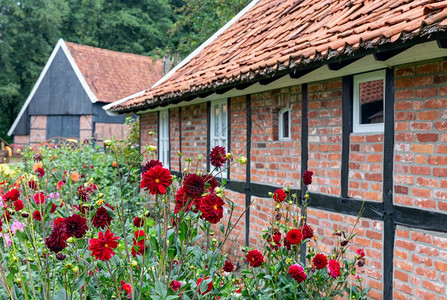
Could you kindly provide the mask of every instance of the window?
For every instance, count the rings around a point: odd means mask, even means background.
[[[220,101],[214,101],[211,103],[210,130],[210,145],[211,149],[218,145],[224,147],[228,151],[227,123],[227,100],[222,100]],[[226,177],[226,172],[223,172],[223,177]]]
[[[288,108],[284,108],[279,111],[279,118],[278,122],[279,130],[278,129],[279,136],[279,140],[290,140],[291,138],[291,124],[290,111],[292,111]]]
[[[163,165],[168,168],[170,167],[169,146],[169,112],[168,110],[164,110],[159,112],[159,159],[163,164]]]
[[[384,127],[383,118],[384,120],[385,78],[385,70],[377,71],[354,76],[353,105],[353,128],[354,132],[378,132],[383,131]]]

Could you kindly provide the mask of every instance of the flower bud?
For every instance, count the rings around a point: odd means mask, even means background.
[[[241,156],[239,159],[239,162],[243,165],[247,164],[248,161],[246,157]]]
[[[18,257],[17,256],[13,256],[12,259],[13,262],[17,262],[18,261]]]
[[[181,157],[182,156],[183,156],[182,152],[178,151],[177,154],[177,155]]]
[[[74,238],[73,237],[69,237],[66,241],[68,243],[73,243],[74,242]]]
[[[150,136],[154,135],[156,133],[153,131],[151,131],[147,134]]]
[[[201,161],[202,160],[202,156],[201,155],[197,155],[197,161]]]
[[[157,150],[157,147],[153,145],[151,145],[148,147],[149,151],[153,152]]]
[[[76,267],[72,267],[74,268],[72,269],[74,273],[78,273],[79,271],[79,267],[78,266],[74,266]]]
[[[225,157],[227,157],[225,158],[229,160],[232,159],[233,155],[230,153],[226,153]]]
[[[112,144],[111,140],[104,140],[103,142],[104,146],[106,146],[107,147],[112,145]]]
[[[29,214],[28,213],[24,211],[25,212],[22,212],[21,216],[24,218],[28,218]]]
[[[14,281],[17,285],[21,285],[22,281],[20,278],[16,278]]]
[[[131,262],[131,266],[135,268],[136,267],[138,267],[138,262],[136,260],[132,260]]]

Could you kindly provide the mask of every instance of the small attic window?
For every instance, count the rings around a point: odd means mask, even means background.
[[[384,118],[385,70],[377,71],[354,76],[353,113],[353,132],[383,132],[384,128]]]
[[[291,119],[290,114],[291,110],[288,107],[284,108],[279,111],[278,120],[278,126],[279,126],[278,130],[279,136],[279,140],[290,140],[291,138]]]

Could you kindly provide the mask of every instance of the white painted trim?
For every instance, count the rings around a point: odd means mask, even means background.
[[[38,78],[25,102],[22,107],[19,113],[8,132],[7,135],[10,136],[12,135],[15,129],[29,104],[45,76],[55,57],[59,49],[61,48],[69,61],[72,67],[90,99],[94,103],[98,101],[96,97],[92,92],[90,88],[81,73],[79,69],[69,51],[63,39],[59,39],[48,60]]]
[[[105,105],[102,107],[106,112],[107,114],[111,116],[116,116],[120,114],[112,111],[110,111],[110,108],[113,106],[118,105],[125,102],[130,99],[143,95],[146,91],[147,90],[143,90],[132,95],[126,97],[122,99],[116,101],[112,103]]]
[[[383,80],[383,114],[385,117],[385,82],[386,82],[385,78],[386,74],[385,70],[379,70],[354,76],[353,83],[354,86],[353,91],[353,132],[355,133],[384,132],[384,123],[368,124],[360,124],[360,97],[359,95],[360,91],[359,87],[360,83],[377,80]]]
[[[279,111],[278,114],[278,139],[281,141],[290,141],[291,139],[291,110],[289,107],[285,107]],[[288,112],[289,113],[288,120],[288,137],[283,137],[284,134],[283,129],[283,116],[285,112]]]
[[[166,80],[180,68],[186,64],[194,57],[199,53],[207,46],[212,43],[215,39],[232,25],[238,21],[243,15],[259,2],[259,0],[253,0],[242,10],[228,22],[209,38],[197,48],[176,66],[152,86],[152,88],[156,87]]]
[[[169,148],[170,144],[169,119],[169,109],[164,109],[159,112],[159,117],[158,124],[159,122],[158,143],[158,147],[159,161],[161,161],[164,167],[170,168],[170,155]],[[162,138],[166,140],[167,139],[167,148],[166,150],[163,146],[164,144]],[[162,132],[166,134],[166,136],[162,137]],[[164,154],[166,154],[166,159],[163,159]],[[166,119],[166,123],[162,122]]]

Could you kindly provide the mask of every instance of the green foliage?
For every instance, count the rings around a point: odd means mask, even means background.
[[[187,54],[191,52],[201,44],[225,24],[241,10],[252,1],[246,0],[227,0],[223,1],[219,0],[185,0],[183,5],[177,10],[179,14],[179,18],[172,30],[172,32],[184,32],[185,34],[181,39],[177,50],[183,54]]]

